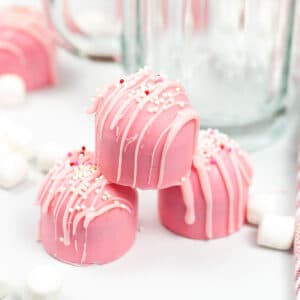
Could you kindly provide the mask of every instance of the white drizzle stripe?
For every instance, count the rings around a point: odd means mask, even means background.
[[[153,168],[154,158],[158,147],[163,137],[170,129],[173,124],[173,122],[169,124],[169,126],[164,129],[161,133],[157,140],[155,145],[153,149],[153,151],[151,155],[151,161],[149,171],[148,180],[148,184],[150,184],[152,176],[152,172]]]
[[[89,213],[85,218],[84,225],[82,226],[87,229],[91,221],[108,211],[116,208],[120,208],[125,210],[129,213],[133,212],[132,211],[129,207],[129,206],[119,202],[120,201],[115,201],[119,199],[120,198],[115,198],[112,203],[110,203],[102,207],[97,211]]]
[[[119,122],[123,117],[127,110],[128,111],[130,107],[130,104],[135,104],[132,100],[132,98],[128,97],[128,99],[122,103],[122,104],[119,109],[116,113],[110,125],[110,130],[114,130],[116,126],[117,126]]]
[[[204,198],[206,205],[206,216],[205,225],[207,238],[211,239],[213,236],[213,231],[212,227],[213,221],[213,199],[211,186],[209,177],[208,172],[206,169],[206,167],[203,163],[199,163],[195,164],[194,162],[194,166],[197,172],[198,178],[203,192]]]
[[[118,208],[126,210],[129,214],[133,213],[133,205],[128,201],[119,197],[115,197],[110,194],[109,190],[105,191],[105,187],[110,184],[103,175],[96,177],[97,172],[96,168],[92,166],[92,155],[86,155],[85,150],[82,150],[69,155],[67,159],[62,163],[57,165],[50,171],[44,184],[44,188],[40,189],[39,197],[45,196],[38,199],[41,206],[44,206],[47,213],[51,206],[54,220],[54,237],[57,241],[57,229],[59,221],[58,217],[64,204],[66,204],[63,212],[61,225],[62,229],[62,236],[58,239],[66,246],[71,245],[71,240],[76,252],[78,252],[78,242],[76,238],[71,239],[76,233],[76,229],[80,220],[84,218],[89,222],[113,208]],[[87,247],[87,239],[82,247],[82,263],[86,261]],[[87,235],[88,226],[85,227]]]
[[[123,96],[128,89],[136,87],[138,84],[150,77],[150,73],[146,72],[142,72],[140,73],[142,74],[138,73],[139,76],[133,84],[124,85],[124,84],[120,85],[120,87],[114,90],[106,99],[103,104],[101,108],[96,114],[102,117],[98,117],[96,127],[96,144],[98,144],[98,141],[101,141],[103,136],[103,130],[105,122],[109,114],[113,108],[118,102],[120,100],[120,96]],[[100,151],[98,151],[97,156],[97,162],[101,161],[100,160]],[[107,102],[108,104],[108,108],[105,108]]]
[[[69,210],[73,205],[77,198],[81,196],[79,195],[80,187],[81,186],[78,186],[74,192],[73,193],[73,194],[68,201],[62,220],[63,233],[64,239],[64,243],[65,245],[69,245],[70,243],[70,233],[68,229],[68,220]]]
[[[105,186],[106,186],[107,181],[105,179],[105,181],[101,187],[100,186],[99,193],[96,195],[95,195],[90,206],[90,208],[94,208],[97,201],[102,198]],[[76,234],[76,230],[78,223],[82,217],[84,217],[89,213],[85,211],[84,212],[77,214],[74,219],[72,225],[73,223],[73,228],[72,230],[74,236]]]
[[[76,253],[78,253],[78,243],[76,239],[75,238],[74,244]]]
[[[139,84],[142,81],[148,78],[151,75],[148,73],[142,73],[140,77],[132,84],[125,85],[121,85],[112,92],[106,99],[102,106],[102,112],[101,109],[98,113],[101,117],[100,119],[99,117],[100,123],[100,128],[98,128],[98,123],[97,126],[97,133],[99,133],[99,140],[101,140],[103,135],[103,128],[107,118],[109,114],[113,108],[120,99],[120,95],[121,96],[130,88],[132,88]],[[108,103],[108,107],[106,109],[106,103]]]
[[[120,147],[119,152],[118,162],[117,175],[117,182],[119,182],[121,178],[122,167],[123,157],[123,153],[126,139],[129,131],[139,111],[137,110],[135,110],[127,124],[122,135]]]
[[[230,156],[234,170],[237,179],[238,191],[238,198],[237,196],[238,204],[238,228],[242,226],[244,218],[243,219],[244,213],[244,192],[243,185],[240,168],[239,168],[236,156],[235,151],[233,151]]]
[[[39,202],[42,208],[42,212],[45,213],[48,211],[50,202],[48,202],[52,199],[49,199],[45,196],[49,194],[49,189],[53,184],[54,179],[51,178],[55,178],[64,168],[64,167],[61,163],[61,165],[56,168],[56,170],[54,167],[53,171],[50,171],[49,176],[49,178],[47,175],[46,182],[45,180],[46,184],[41,190],[41,191],[38,196],[40,200]]]
[[[89,108],[88,106],[87,112],[88,114],[92,114],[96,112],[98,110],[100,103],[104,101],[105,98],[109,93],[111,91],[109,90],[114,88],[114,85],[107,85],[107,86],[103,88],[99,94],[94,98],[92,98],[93,103],[92,104]]]
[[[57,238],[57,223],[60,210],[65,200],[71,193],[71,191],[66,189],[62,194],[64,195],[60,195],[61,198],[56,200],[56,202],[53,213],[54,220],[55,232],[55,241]]]
[[[87,250],[87,246],[88,232],[86,228],[85,232],[85,236],[83,246],[82,256],[81,260],[81,264],[83,264],[86,260]]]
[[[75,210],[71,213],[69,213],[67,222],[68,226],[68,232],[70,232],[72,231],[71,227],[72,223],[73,225],[74,219],[78,215]],[[98,188],[96,182],[91,186],[90,190],[86,192],[86,197],[87,199],[91,196],[89,195]],[[74,203],[73,207],[76,207],[81,205],[81,204],[85,202],[83,198],[82,200],[82,197],[78,197],[77,202]],[[99,197],[95,196],[94,195],[93,202],[91,205],[92,208],[94,205],[94,201],[96,201]],[[105,187],[105,183],[103,186],[104,187],[100,187],[101,191],[101,197],[103,193],[102,192]],[[87,212],[83,211],[84,214],[87,214],[85,213]],[[100,196],[100,194],[98,195]]]
[[[187,179],[185,180],[184,180],[181,186],[181,189],[184,203],[186,208],[185,217],[185,222],[186,224],[190,225],[194,224],[196,219],[195,217],[194,198],[193,189],[192,185],[191,180]]]
[[[57,199],[56,202],[54,209],[54,214],[53,212],[55,224],[55,229],[57,223],[59,214],[62,207],[68,196],[69,198],[72,191],[66,188],[65,187],[65,192],[63,196],[61,193],[60,198]],[[78,180],[74,182],[73,186],[75,189],[74,194],[77,190],[81,191],[82,187],[82,183],[81,179],[78,179]],[[67,212],[67,220],[66,222],[68,225],[67,231],[69,236],[70,228],[70,224],[69,217],[73,218],[72,217],[72,214],[69,213],[69,209],[64,212],[65,215]],[[60,180],[64,180],[68,175],[72,174],[72,171],[75,171],[71,168],[68,169],[66,175],[64,175],[60,177],[57,178]],[[78,197],[76,204],[75,202],[75,207],[77,204],[79,203],[77,202],[82,200],[81,197]],[[83,164],[87,161],[83,160]]]
[[[147,97],[146,97],[144,101],[139,103],[136,107],[135,111],[132,114],[122,134],[121,142],[120,145],[118,161],[117,178],[117,182],[119,182],[121,178],[122,168],[123,156],[124,148],[124,144],[130,129],[135,120],[139,113],[143,108],[151,99],[153,97],[156,95],[158,96],[162,92],[170,87],[169,82],[165,82],[167,83],[162,84],[161,88],[158,88],[157,90]],[[152,74],[149,74],[149,78],[151,78],[150,75]],[[131,185],[134,186],[136,185]]]
[[[212,166],[216,166],[222,179],[223,179],[229,201],[228,226],[228,232],[231,233],[231,229],[234,230],[235,221],[237,218],[239,224],[243,222],[244,211],[243,210],[248,198],[247,191],[247,187],[251,181],[252,171],[250,161],[246,159],[242,160],[244,153],[239,150],[237,144],[226,136],[213,129],[207,129],[209,130],[199,132],[199,140],[195,154],[193,158],[193,165],[197,173],[202,192],[206,203],[206,217],[205,230],[208,238],[213,238],[213,202],[212,185],[210,181],[209,173]],[[233,166],[233,172],[234,172],[238,187],[238,195],[235,196],[235,192],[232,185],[232,179],[227,172],[225,164],[223,163],[221,153],[229,157]],[[238,215],[236,218],[236,209],[235,202],[238,206]],[[188,180],[192,180],[190,176]],[[242,167],[247,167],[246,170]],[[244,183],[246,187],[243,186]]]
[[[198,124],[198,116],[195,111],[189,108],[178,112],[173,125],[168,133],[167,137],[162,153],[161,161],[159,178],[158,183],[158,188],[161,188],[162,185],[164,180],[165,163],[169,149],[171,146],[174,140],[180,131],[188,122],[193,121],[196,123],[196,128]]]
[[[138,136],[138,134],[135,134],[135,135],[127,139],[126,144],[124,148],[124,152],[126,152],[128,148],[131,144],[135,142]]]
[[[46,197],[43,203],[42,204],[42,211],[45,215],[47,213],[51,202],[53,198],[55,193],[57,192],[57,188],[59,187],[60,183],[59,181],[52,181],[54,182],[50,183],[50,190],[45,190],[46,196]]]
[[[26,60],[25,55],[23,50],[18,47],[16,47],[16,45],[10,42],[2,40],[0,40],[0,51],[7,51],[13,54],[19,61],[23,66],[26,65]]]
[[[229,206],[228,225],[228,232],[231,233],[234,231],[234,193],[233,188],[231,183],[231,179],[227,171],[226,167],[223,162],[218,156],[214,156],[215,161],[216,159],[217,166],[224,181],[228,197],[229,202]]]
[[[166,109],[161,108],[154,116],[150,118],[139,135],[134,154],[134,158],[133,177],[133,181],[132,186],[135,187],[136,185],[137,176],[138,164],[138,156],[140,148],[140,145],[143,139],[146,132],[157,118],[161,115],[161,113],[179,104],[177,103],[178,102],[174,103],[164,108]]]
[[[70,193],[73,193],[68,189],[66,187],[64,195],[61,192],[61,195],[59,199],[57,199],[54,209],[54,215],[56,219],[59,214],[60,210],[67,197]],[[70,167],[65,174],[63,174],[59,177],[57,176],[56,180],[58,179],[63,181],[66,177],[73,173],[73,171],[71,167]],[[77,190],[78,187],[80,189],[82,183],[81,180],[76,180],[78,181],[74,182],[74,186]],[[60,185],[60,182],[57,183]]]
[[[112,197],[109,201],[104,204],[106,205],[101,205],[97,210],[88,212],[82,212],[76,215],[76,216],[73,222],[72,235],[75,236],[77,232],[77,228],[80,221],[84,218],[84,223],[83,227],[88,230],[88,226],[94,219],[115,208],[120,208],[124,209],[128,212],[131,213],[133,209],[133,208],[130,202],[126,201],[123,199],[116,197]]]
[[[28,22],[22,22],[20,23],[21,18],[18,19],[19,24],[10,22],[7,25],[12,28],[21,31],[26,33],[24,34],[29,34],[33,39],[42,45],[42,49],[45,51],[47,60],[48,60],[48,65],[49,69],[48,70],[50,74],[50,79],[53,83],[55,80],[54,59],[53,54],[49,47],[53,48],[53,46],[49,45],[46,38],[37,30],[36,31],[37,27],[30,27]]]
[[[110,94],[107,94],[105,98],[104,96],[104,100],[100,109],[97,113],[99,114],[103,114],[102,113],[108,103],[110,103],[111,98],[118,92],[120,91],[120,89],[124,88],[124,85],[118,85],[114,84],[110,86],[112,87],[111,88],[115,87],[114,88],[111,92],[110,90]],[[131,74],[126,80],[127,81],[129,81],[134,78],[135,74]],[[128,86],[128,88],[133,87],[129,85],[125,87],[125,91],[126,90]]]

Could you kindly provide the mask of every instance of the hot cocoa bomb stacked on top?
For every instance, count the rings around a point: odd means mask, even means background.
[[[134,243],[137,225],[137,189],[158,189],[159,211],[161,223],[170,230],[185,237],[204,240],[226,236],[238,230],[245,221],[245,214],[248,197],[248,191],[252,176],[252,169],[246,154],[240,150],[236,144],[226,136],[213,129],[199,132],[199,120],[197,112],[192,108],[184,88],[180,83],[143,69],[106,86],[96,97],[89,112],[95,114],[95,127],[96,139],[95,152],[91,152],[84,148],[71,152],[50,171],[38,195],[38,202],[41,206],[40,232],[40,240],[49,254],[65,262],[75,264],[101,264],[109,262],[123,255]]]

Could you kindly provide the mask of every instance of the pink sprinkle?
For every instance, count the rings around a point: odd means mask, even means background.
[[[69,151],[67,154],[68,157],[71,157],[72,155],[71,151],[70,153]]]
[[[78,166],[79,162],[78,164],[78,161],[74,161],[73,164],[76,166]]]
[[[232,150],[231,146],[230,148],[229,146],[227,150],[229,151],[227,152],[229,152],[233,151]]]
[[[156,83],[163,82],[163,78],[158,75],[157,74],[157,78],[155,80]]]
[[[213,158],[210,159],[210,164],[213,165],[217,164],[216,163],[216,160]]]

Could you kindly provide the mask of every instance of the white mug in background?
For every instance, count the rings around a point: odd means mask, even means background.
[[[132,72],[145,65],[158,72],[179,80],[186,86],[193,105],[200,114],[202,127],[216,127],[232,135],[250,150],[268,144],[281,131],[287,106],[287,101],[294,16],[295,0],[145,0],[85,1],[82,7],[82,1],[74,1],[62,0],[47,0],[49,16],[66,48],[77,55],[99,61],[109,61],[120,62],[127,72]]]

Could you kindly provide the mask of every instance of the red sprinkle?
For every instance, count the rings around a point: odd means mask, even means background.
[[[86,147],[84,146],[82,146],[81,149],[83,152],[86,151]]]
[[[145,90],[144,92],[147,96],[151,93],[150,92],[149,90]]]
[[[71,167],[75,165],[74,162],[70,162],[70,165]]]
[[[122,84],[124,83],[124,79],[120,79],[119,83],[120,81],[120,84]]]
[[[221,143],[220,147],[222,150],[226,147],[222,144]]]

